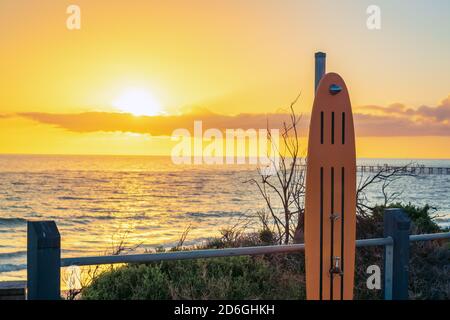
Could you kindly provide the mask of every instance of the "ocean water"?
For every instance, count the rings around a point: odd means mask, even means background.
[[[169,157],[105,156],[44,156],[0,155],[0,280],[23,280],[26,276],[26,220],[55,220],[61,233],[63,257],[107,254],[123,241],[126,246],[140,245],[138,250],[153,249],[159,246],[169,247],[175,245],[186,228],[191,226],[185,245],[198,244],[213,236],[218,236],[221,228],[239,223],[247,219],[254,222],[256,210],[264,208],[264,204],[255,187],[243,182],[257,176],[255,167],[248,165],[220,166],[215,165],[189,166],[173,165]],[[422,175],[417,177],[402,178],[391,185],[391,190],[401,191],[398,200],[419,205],[428,204],[436,207],[437,222],[444,226],[450,225],[450,175]],[[398,165],[410,163],[410,160],[358,159],[359,164],[385,164]],[[440,167],[450,167],[450,160],[413,160],[418,164]],[[383,198],[378,186],[367,191],[371,203],[381,203]]]

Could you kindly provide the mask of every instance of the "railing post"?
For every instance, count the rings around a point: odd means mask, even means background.
[[[409,259],[409,237],[411,220],[402,209],[392,208],[394,209],[385,209],[384,216],[384,237],[391,237],[393,240],[393,246],[385,246],[384,259],[384,293],[385,299],[402,300],[408,299],[408,281]]]
[[[61,264],[60,245],[60,235],[57,227],[55,221],[28,221],[27,228],[27,286],[28,292],[27,296],[29,300],[57,300],[61,298],[60,293],[60,268]]]

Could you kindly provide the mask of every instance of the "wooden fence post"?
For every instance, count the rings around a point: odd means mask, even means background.
[[[60,235],[57,227],[55,221],[28,221],[27,226],[27,286],[28,292],[27,296],[29,300],[58,300],[61,298],[60,293],[60,269],[61,265],[60,244]]]
[[[408,300],[409,254],[410,245],[409,241],[410,229],[411,220],[402,209],[394,208],[390,209],[385,209],[384,216],[384,237],[391,237],[393,240],[393,246],[385,246],[384,259],[384,293],[385,299],[402,300]]]

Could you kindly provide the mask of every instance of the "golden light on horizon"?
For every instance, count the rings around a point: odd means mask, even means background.
[[[130,113],[136,116],[154,116],[163,113],[163,109],[161,105],[157,100],[148,90],[140,88],[129,88],[124,91],[114,100],[112,106],[123,112]]]

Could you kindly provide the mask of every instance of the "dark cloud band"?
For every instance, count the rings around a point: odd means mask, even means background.
[[[164,116],[145,116],[137,117],[130,114],[120,113],[92,112],[75,114],[29,113],[19,113],[20,116],[42,123],[52,125],[75,132],[85,133],[90,132],[128,132],[150,134],[156,136],[170,136],[174,130],[180,128],[193,129],[194,121],[202,121],[203,129],[216,128],[220,130],[231,129],[252,129],[275,128],[281,128],[284,121],[289,122],[289,114],[241,114],[233,116],[221,115],[205,111],[201,113],[195,113],[182,115]],[[375,106],[356,107],[354,117],[356,132],[359,136],[450,136],[450,96],[436,107],[422,106],[416,109],[409,108],[400,104],[391,105],[387,107]],[[309,120],[309,116],[303,116],[300,121],[301,134],[306,136]],[[369,114],[363,111],[375,112],[378,114]]]

